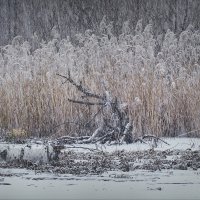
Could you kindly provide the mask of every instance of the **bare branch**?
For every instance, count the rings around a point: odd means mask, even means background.
[[[81,104],[90,105],[104,105],[104,103],[98,102],[94,102],[82,101],[78,100],[68,99],[69,102]]]
[[[92,121],[93,120],[94,120],[97,115],[103,110],[103,105],[93,116],[84,126],[85,127],[91,123]]]
[[[125,131],[124,129],[123,135],[120,142],[122,144],[129,133],[131,132],[132,128],[132,123],[131,122],[127,123],[127,125],[125,127]]]
[[[75,83],[75,81],[71,78],[70,71],[68,71],[68,76],[61,75],[59,74],[55,74],[57,75],[63,78],[64,78],[73,85],[80,91],[86,95],[87,97],[91,97],[101,99],[103,100],[105,98],[100,95],[96,94],[94,94],[87,89],[82,86],[82,84],[79,84]]]
[[[157,140],[158,141],[159,140],[164,143],[168,145],[170,145],[168,143],[158,137],[151,135],[144,135],[142,138],[143,140],[148,138],[152,138]]]
[[[90,136],[85,136],[75,137],[67,136],[63,136],[57,139],[58,141],[67,140],[82,140],[90,138]]]
[[[138,138],[134,140],[135,143],[139,141],[141,143],[147,144],[143,139],[139,138]]]
[[[102,124],[99,128],[98,127],[89,139],[85,141],[85,143],[89,143],[94,141],[95,138],[99,136],[102,132],[104,127],[104,124]]]
[[[95,142],[96,143],[103,140],[104,139],[108,137],[113,136],[111,135],[115,132],[114,131],[113,129],[112,131],[97,139]]]
[[[92,148],[85,147],[77,146],[65,146],[65,148],[72,148],[79,149],[77,148],[82,149],[83,149],[91,151],[100,151],[100,150]]]

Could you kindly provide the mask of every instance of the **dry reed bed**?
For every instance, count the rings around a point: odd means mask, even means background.
[[[75,88],[67,83],[62,84],[62,79],[55,74],[58,72],[64,76],[69,68],[72,75],[77,82],[81,81],[83,85],[98,93],[103,93],[106,89],[111,94],[111,98],[117,96],[121,102],[127,103],[129,107],[129,112],[134,124],[134,129],[133,134],[139,135],[146,134],[153,134],[159,136],[175,136],[187,132],[195,130],[194,132],[198,137],[200,128],[200,69],[199,65],[200,55],[200,33],[196,31],[190,26],[178,37],[169,31],[162,37],[154,38],[151,32],[151,27],[149,24],[143,31],[141,21],[139,21],[135,31],[132,32],[126,27],[122,34],[117,38],[110,33],[110,26],[105,24],[104,31],[100,30],[100,35],[95,35],[90,31],[86,31],[85,35],[77,35],[77,40],[75,45],[68,39],[60,39],[57,34],[49,43],[40,43],[34,38],[32,39],[40,45],[40,49],[31,50],[31,43],[26,42],[20,37],[16,37],[11,44],[1,48],[0,61],[1,76],[0,94],[1,98],[0,103],[0,125],[2,132],[18,132],[18,136],[56,136],[66,134],[76,134],[78,135],[89,134],[97,127],[100,120],[97,116],[88,128],[83,126],[98,109],[96,106],[90,107],[71,103],[66,99],[71,98],[79,99],[79,95]]]

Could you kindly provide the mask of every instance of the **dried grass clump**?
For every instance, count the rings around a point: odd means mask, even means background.
[[[69,103],[67,98],[79,98],[76,89],[67,83],[63,84],[61,78],[56,76],[56,72],[65,75],[69,69],[74,79],[97,93],[101,93],[107,90],[113,98],[117,96],[121,101],[128,104],[130,115],[134,123],[134,135],[153,134],[159,136],[175,136],[189,132],[199,136],[200,124],[200,42],[200,31],[195,31],[191,25],[178,36],[169,30],[164,36],[152,37],[152,27],[149,23],[143,30],[140,20],[134,30],[130,30],[126,22],[122,34],[118,37],[113,36],[111,31],[112,27],[104,21],[100,26],[98,35],[89,30],[76,36],[77,40],[72,43],[69,38],[60,40],[58,33],[49,43],[39,43],[34,37],[32,43],[25,42],[20,36],[13,39],[12,44],[2,47],[0,54],[0,129],[5,130],[24,130],[28,136],[57,136],[65,134],[84,135],[89,134],[97,127],[100,120],[98,116],[89,124],[85,125],[98,108]],[[40,47],[33,50],[33,44]]]

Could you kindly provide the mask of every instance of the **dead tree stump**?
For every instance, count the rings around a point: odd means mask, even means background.
[[[93,115],[90,121],[91,122],[97,115],[101,115],[102,122],[100,125],[96,123],[96,129],[89,138],[78,141],[75,138],[74,141],[81,143],[95,143],[97,142],[104,143],[108,142],[109,143],[113,141],[119,144],[124,142],[129,143],[133,143],[132,130],[132,123],[129,117],[128,104],[120,103],[118,97],[111,98],[108,91],[105,91],[104,94],[96,94],[85,88],[82,84],[78,84],[71,78],[70,71],[68,71],[68,75],[65,76],[58,74],[57,75],[65,79],[65,82],[68,82],[77,88],[79,92],[83,95],[81,100],[72,99],[68,99],[69,102],[90,106],[99,106],[99,111]],[[93,101],[89,100],[93,98]]]

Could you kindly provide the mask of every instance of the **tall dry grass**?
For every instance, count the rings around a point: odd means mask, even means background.
[[[191,26],[178,36],[169,31],[163,36],[153,37],[150,24],[143,29],[140,20],[135,30],[130,30],[126,24],[121,35],[117,39],[111,32],[110,25],[104,22],[104,27],[100,26],[99,36],[89,31],[82,35],[77,35],[77,40],[74,44],[68,39],[61,40],[58,35],[48,43],[38,43],[39,49],[32,49],[32,44],[25,41],[20,37],[14,38],[12,44],[1,48],[0,61],[0,126],[2,131],[23,130],[30,136],[57,136],[65,134],[76,135],[90,134],[99,122],[98,116],[88,127],[84,126],[98,109],[98,107],[90,107],[71,103],[66,99],[70,98],[79,99],[80,93],[69,83],[62,84],[63,80],[55,73],[66,74],[69,68],[75,81],[80,81],[93,92],[102,93],[106,90],[114,97],[118,97],[120,101],[129,104],[129,113],[134,124],[134,135],[153,134],[159,136],[176,136],[193,130],[197,137],[200,131],[200,33],[194,30]]]

